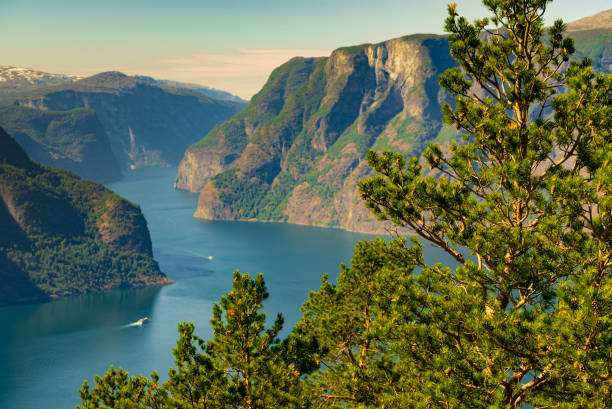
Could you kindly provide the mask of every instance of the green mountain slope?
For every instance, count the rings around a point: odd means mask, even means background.
[[[437,75],[455,64],[449,57],[447,41],[442,37],[431,35],[414,35],[373,45],[369,44],[338,49],[328,58],[292,60],[275,70],[261,92],[255,96],[245,111],[215,128],[203,139],[188,150],[180,166],[176,186],[194,191],[202,190],[196,216],[215,219],[250,219],[288,221],[293,223],[336,226],[352,230],[375,231],[382,229],[370,217],[357,195],[356,182],[369,172],[364,161],[366,150],[392,148],[408,154],[419,154],[424,148],[426,142],[448,132],[441,124],[440,103],[444,97],[437,87]]]
[[[443,125],[441,119],[441,103],[446,97],[437,83],[438,75],[456,63],[449,55],[448,43],[444,37],[432,35],[413,35],[376,44],[367,44],[337,49],[326,59],[293,59],[275,70],[266,84],[243,112],[214,128],[207,136],[187,150],[180,165],[175,187],[200,192],[196,217],[211,219],[284,221],[293,223],[336,227],[363,232],[384,232],[386,227],[375,221],[362,203],[357,190],[357,183],[370,172],[364,157],[369,148],[378,151],[389,149],[411,156],[418,156],[430,142],[440,142],[443,149],[458,136],[454,129]],[[588,56],[593,58],[596,69],[609,72],[610,29],[588,24],[589,30],[573,32],[579,52],[577,58]]]
[[[30,160],[15,140],[0,128],[0,305],[24,302],[35,302],[66,295],[96,291],[119,287],[163,284],[171,282],[160,271],[152,255],[151,242],[146,222],[138,207],[121,198],[97,183],[81,179],[70,172],[41,165]]]
[[[567,24],[567,30],[570,36],[574,38],[577,50],[576,59],[581,59],[587,56],[593,60],[593,66],[597,71],[606,72],[612,72],[612,8],[588,17],[583,18]]]
[[[73,82],[42,90],[35,90],[28,95],[17,99],[13,104],[45,110],[58,111],[68,111],[78,108],[85,108],[93,110],[107,132],[114,155],[122,169],[147,166],[169,166],[178,164],[186,148],[204,135],[217,123],[227,119],[244,108],[245,104],[238,102],[215,100],[196,91],[169,86],[152,84],[146,81],[117,72],[107,72]]]
[[[82,108],[66,111],[50,111],[18,106],[11,106],[0,109],[0,126],[13,136],[32,159],[47,165],[72,171],[84,178],[100,182],[109,182],[119,180],[121,176],[121,171],[110,146],[107,134],[93,110]]]

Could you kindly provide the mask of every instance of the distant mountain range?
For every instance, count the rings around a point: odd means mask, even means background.
[[[23,92],[12,94],[10,105],[0,110],[0,125],[10,131],[33,158],[48,165],[63,167],[73,171],[84,177],[103,182],[115,181],[121,177],[121,170],[140,167],[177,165],[187,147],[205,135],[213,126],[240,111],[247,105],[243,102],[231,101],[227,94],[224,100],[211,98],[200,90],[181,88],[177,85],[165,85],[152,79],[143,79],[116,72],[106,72],[87,78],[77,79],[66,77],[47,77],[39,73],[39,77],[59,82],[53,86],[30,88]],[[35,77],[29,70],[19,81]]]
[[[27,92],[36,89],[64,84],[76,81],[82,77],[60,74],[52,74],[25,68],[6,66],[0,66],[0,96],[8,96]]]
[[[15,139],[25,150],[32,159],[48,165],[73,171],[84,178],[100,182],[118,181],[122,177],[121,168],[111,148],[109,138],[104,127],[93,110],[84,108],[78,108],[66,111],[42,110],[28,107],[16,106],[0,108],[0,123]]]
[[[196,84],[166,80],[159,80],[146,76],[134,76],[134,78],[147,82],[154,85],[158,85],[179,88],[192,90],[214,99],[232,101],[247,104],[247,101],[239,97],[228,92],[204,86]]]
[[[385,226],[376,221],[363,204],[357,190],[357,183],[371,172],[364,157],[369,149],[380,151],[391,149],[409,156],[419,156],[430,142],[438,142],[444,150],[457,136],[455,129],[442,124],[440,106],[448,98],[438,85],[438,74],[457,64],[450,56],[446,37],[433,35],[412,35],[375,44],[366,44],[337,49],[328,58],[295,58],[274,70],[260,92],[254,96],[245,110],[215,127],[200,141],[188,149],[180,164],[175,187],[200,193],[196,217],[211,219],[284,221],[293,223],[335,227],[364,232],[384,232]],[[591,57],[596,70],[610,72],[611,30],[598,15],[569,25],[578,49],[577,58]],[[610,19],[610,11],[602,14],[607,23]]]
[[[30,160],[19,144],[0,127],[0,305],[42,301],[66,295],[106,290],[111,288],[163,284],[171,282],[159,269],[157,262],[153,259],[151,241],[146,222],[139,208],[97,183],[81,179],[71,172],[45,166]]]
[[[612,8],[587,17],[570,22],[566,24],[566,31],[573,34],[578,31],[597,30],[612,30]]]
[[[16,94],[22,94],[35,89],[46,88],[69,83],[85,78],[81,76],[62,74],[53,74],[21,67],[4,66],[0,66],[0,101],[9,99],[6,97]],[[147,76],[136,75],[132,77],[153,85],[159,85],[177,88],[190,89],[214,99],[246,103],[249,102],[231,93],[202,85],[161,79],[157,79]]]
[[[593,66],[595,70],[602,72],[612,72],[612,9],[610,9],[596,14],[567,24],[567,30],[570,36],[574,38],[577,52],[574,58],[579,59],[589,56],[593,61]]]

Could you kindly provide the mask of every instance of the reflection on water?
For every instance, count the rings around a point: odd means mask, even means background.
[[[171,352],[177,338],[176,328],[180,321],[194,321],[198,335],[207,338],[211,333],[210,323],[212,304],[230,289],[233,270],[255,274],[263,271],[270,295],[264,306],[269,318],[281,312],[285,318],[285,335],[300,317],[299,308],[310,291],[319,288],[322,273],[329,273],[332,278],[336,276],[341,262],[349,263],[355,242],[370,236],[329,229],[281,224],[211,221],[196,220],[192,217],[198,195],[172,190],[176,168],[132,171],[123,180],[110,186],[116,192],[141,206],[151,232],[155,256],[162,270],[177,283],[165,287],[117,290],[108,292],[67,298],[44,304],[0,308],[0,324],[3,330],[0,340],[0,408],[32,409],[46,407],[73,408],[78,401],[78,391],[84,379],[93,380],[93,375],[105,372],[111,364],[124,367],[132,374],[149,374],[156,368],[163,379],[172,363]],[[449,262],[434,249],[425,248],[430,256]],[[126,326],[148,316],[151,321],[146,325]]]

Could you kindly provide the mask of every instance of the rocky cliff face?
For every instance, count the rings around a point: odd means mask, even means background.
[[[359,180],[369,173],[364,157],[368,149],[394,149],[409,154],[419,154],[429,140],[447,137],[447,131],[441,124],[440,104],[443,97],[437,84],[437,75],[454,64],[448,53],[448,46],[444,38],[436,36],[409,36],[377,44],[343,48],[334,51],[330,57],[317,59],[294,59],[274,71],[268,82],[245,111],[213,129],[202,141],[188,149],[180,165],[176,187],[201,192],[196,217],[216,219],[252,219],[285,221],[293,223],[338,227],[357,231],[378,232],[385,228],[372,218],[360,201],[356,187]]]
[[[98,119],[94,111],[83,108],[79,108],[68,111],[57,111],[41,110],[19,106],[11,106],[0,109],[0,125],[14,137],[32,159],[47,165],[62,168],[75,172],[81,177],[99,182],[111,182],[121,179],[121,171],[110,145],[109,139],[103,126]]]
[[[324,59],[297,57],[274,70],[261,91],[254,96],[246,109],[225,122],[219,124],[201,140],[187,150],[180,163],[175,187],[195,192],[201,190],[210,178],[230,168],[240,156],[249,142],[265,123],[277,117],[289,99],[295,100],[294,93],[307,81],[314,70]]]
[[[44,166],[30,160],[16,142],[0,128],[0,305],[16,303],[41,301],[60,296],[108,289],[118,287],[163,284],[171,282],[162,274],[152,255],[151,242],[146,222],[138,207],[121,198],[97,183],[80,179],[70,172]]]
[[[116,72],[108,72],[42,91],[30,96],[17,99],[14,104],[43,110],[66,111],[78,108],[86,108],[94,111],[108,134],[111,146],[118,163],[122,169],[151,166],[169,166],[178,164],[186,148],[204,135],[217,123],[227,119],[242,109],[245,105],[239,102],[215,100],[195,91],[174,87],[158,85]]]
[[[444,37],[429,35],[413,35],[380,43],[341,48],[322,59],[293,59],[275,70],[267,83],[242,113],[217,126],[202,140],[188,149],[181,162],[176,183],[177,188],[200,192],[196,217],[212,219],[285,221],[293,223],[336,227],[355,231],[381,233],[388,227],[376,221],[363,204],[357,189],[358,182],[371,173],[364,156],[368,150],[383,151],[389,149],[411,156],[419,156],[430,142],[438,142],[443,150],[458,137],[454,129],[442,124],[441,104],[447,97],[438,85],[438,75],[456,64],[449,54],[448,44]],[[578,31],[572,32],[578,48],[577,58],[593,57],[595,69],[609,73],[610,29],[583,21]]]

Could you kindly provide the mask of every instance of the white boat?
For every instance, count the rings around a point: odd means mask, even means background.
[[[150,321],[148,317],[143,317],[134,323],[134,325],[142,326],[144,324],[148,324]]]

